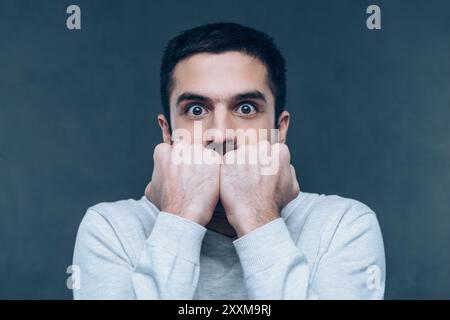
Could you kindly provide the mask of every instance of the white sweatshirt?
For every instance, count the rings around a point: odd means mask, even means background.
[[[375,214],[369,207],[358,201],[333,195],[300,192],[297,198],[290,202],[281,212],[281,217],[248,233],[240,238],[231,238],[208,229],[194,222],[167,212],[161,212],[144,196],[138,200],[131,199],[108,203],[100,203],[88,209],[78,230],[74,254],[74,265],[79,267],[80,287],[73,291],[75,299],[380,299],[384,298],[385,278],[385,260],[382,236]]]

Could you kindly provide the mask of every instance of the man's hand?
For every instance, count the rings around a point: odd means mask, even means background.
[[[224,206],[228,220],[240,237],[261,226],[279,217],[282,208],[299,194],[300,190],[293,166],[290,163],[290,154],[287,146],[279,143],[272,145],[267,141],[262,141],[256,144],[243,145],[225,154],[220,174],[220,198]],[[265,158],[266,161],[278,161],[277,171],[268,174],[261,174],[266,168],[260,160]],[[256,164],[249,163],[248,158],[257,156]],[[244,163],[240,163],[237,159],[246,159]]]
[[[165,143],[158,144],[154,151],[154,168],[151,181],[146,188],[145,193],[146,197],[162,211],[168,212],[191,220],[205,226],[211,220],[214,209],[219,199],[219,186],[220,164],[221,160],[219,154],[213,150],[205,148],[200,144],[188,144],[181,141],[172,145]],[[203,159],[200,164],[190,161],[182,161],[178,158],[174,157],[176,151],[178,154],[199,155]]]

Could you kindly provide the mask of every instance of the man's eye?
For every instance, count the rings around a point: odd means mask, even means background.
[[[203,106],[199,105],[195,104],[197,105],[192,105],[187,108],[186,111],[187,114],[195,116],[200,116],[206,113],[206,109]]]
[[[239,105],[236,110],[240,113],[246,115],[250,115],[255,113],[259,110],[253,105],[248,103],[244,103],[240,105]]]

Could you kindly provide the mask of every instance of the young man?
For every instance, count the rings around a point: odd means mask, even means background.
[[[75,299],[383,299],[385,283],[385,262],[382,235],[374,212],[361,202],[337,196],[300,192],[285,141],[291,115],[284,110],[286,92],[284,59],[270,38],[262,32],[233,23],[216,23],[188,30],[171,40],[165,50],[161,67],[161,95],[164,114],[157,116],[164,142],[155,147],[153,176],[141,199],[98,204],[88,209],[78,231],[74,255],[74,264],[80,267],[80,288],[73,291]],[[233,161],[263,154],[271,161],[277,159],[276,170],[263,174],[264,164]],[[174,161],[174,154],[201,154],[204,161],[196,163]],[[252,131],[264,132],[259,137],[241,134]],[[174,139],[175,131],[185,133],[184,139]],[[265,130],[277,129],[274,141]]]

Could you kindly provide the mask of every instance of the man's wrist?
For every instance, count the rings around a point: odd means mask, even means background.
[[[279,262],[287,256],[299,253],[298,249],[290,234],[284,219],[280,217],[244,236],[233,241],[234,245],[243,269],[245,277],[266,269],[272,265]]]
[[[194,210],[189,209],[189,207],[185,205],[181,204],[174,203],[170,203],[162,208],[161,211],[167,212],[188,220],[192,221],[203,226],[205,226],[208,222],[204,217],[203,215],[194,212],[198,210],[198,209],[194,211]]]
[[[238,216],[245,217],[245,219],[236,219],[239,220],[233,223],[230,223],[235,230],[238,237],[239,238],[263,226],[280,217],[279,211],[270,210],[265,212],[262,214],[259,212],[254,212],[240,215],[240,213],[237,213]]]
[[[165,211],[160,211],[154,225],[151,233],[146,242],[147,244],[161,249],[174,255],[181,257],[194,263],[198,263],[202,241],[206,232],[206,228],[192,221]]]

